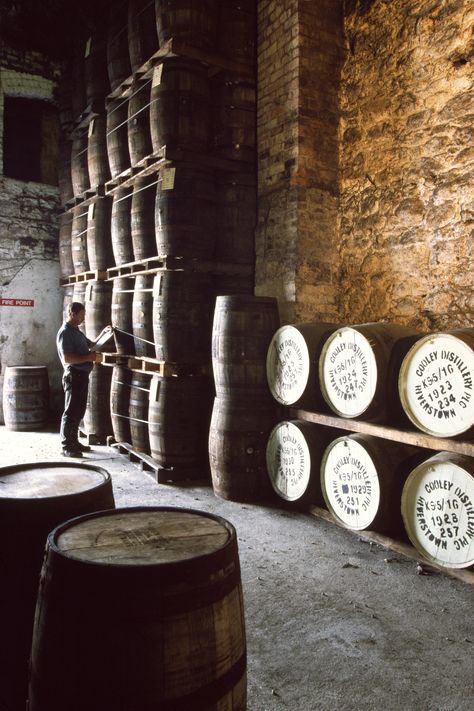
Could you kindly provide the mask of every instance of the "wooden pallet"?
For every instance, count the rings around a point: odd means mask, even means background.
[[[83,431],[79,430],[79,436],[86,440],[86,444],[90,446],[93,445],[106,445],[108,438],[111,435],[103,434],[87,433]]]
[[[121,365],[135,372],[157,374],[164,377],[171,376],[206,375],[210,375],[211,369],[210,365],[196,364],[181,364],[170,362],[162,361],[149,357],[141,357],[126,355],[115,353],[104,353],[99,354],[101,364],[107,366]]]
[[[195,47],[180,38],[171,38],[160,47],[153,55],[130,76],[128,77],[107,96],[107,100],[114,100],[122,98],[127,98],[133,93],[133,86],[141,82],[151,79],[155,67],[168,57],[183,57],[197,61],[208,67],[211,74],[224,70],[229,71],[248,81],[255,81],[255,67],[253,62],[236,61],[219,53],[205,50]]]
[[[215,275],[242,276],[248,276],[253,274],[254,264],[234,264],[167,255],[147,258],[139,261],[124,264],[107,269],[107,279],[113,279],[144,274],[150,274],[173,270],[214,274]]]
[[[104,185],[99,185],[94,188],[90,188],[80,195],[75,196],[66,202],[63,208],[63,212],[70,212],[80,206],[88,206],[96,200],[106,195]]]
[[[60,283],[61,286],[65,286],[70,285],[81,282],[86,282],[94,280],[107,280],[107,272],[103,270],[91,270],[84,272],[80,273],[61,278]]]
[[[208,472],[203,472],[201,476],[197,476],[196,470],[189,468],[164,467],[160,465],[149,455],[135,450],[131,444],[122,442],[116,442],[113,437],[108,437],[107,442],[108,446],[119,452],[123,456],[127,457],[129,461],[138,465],[141,470],[151,473],[155,477],[157,482],[162,484],[179,482],[208,480]]]

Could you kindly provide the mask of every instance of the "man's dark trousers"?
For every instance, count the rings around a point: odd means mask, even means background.
[[[65,397],[64,411],[61,419],[60,436],[62,448],[72,450],[77,449],[78,439],[78,431],[80,423],[84,416],[86,410],[87,404],[89,373],[84,371],[70,369],[70,372],[64,374],[62,380]]]

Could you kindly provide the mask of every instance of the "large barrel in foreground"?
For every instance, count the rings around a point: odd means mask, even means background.
[[[153,507],[122,509],[85,516],[59,526],[49,536],[36,614],[31,660],[29,711],[100,711],[115,708],[125,711],[154,711],[158,709],[192,709],[196,711],[217,711],[224,708],[239,711],[246,710],[246,646],[242,591],[236,533],[232,525],[222,518],[194,510]]]
[[[0,708],[10,711],[23,711],[26,705],[28,677],[28,663],[39,578],[47,536],[53,528],[70,518],[95,511],[114,507],[111,479],[107,471],[99,467],[79,464],[49,462],[16,465],[0,468],[0,534],[2,542],[0,549],[0,567],[2,578],[0,589]]]

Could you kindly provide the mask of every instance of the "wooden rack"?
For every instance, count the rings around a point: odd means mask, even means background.
[[[290,408],[289,413],[290,418],[302,420],[316,424],[349,432],[371,435],[379,438],[410,445],[435,451],[446,451],[469,456],[474,456],[474,442],[454,439],[435,437],[417,431],[405,430],[348,418],[342,418],[326,414],[300,409]],[[416,561],[425,569],[443,573],[469,584],[474,585],[474,569],[465,569],[447,568],[427,560],[415,547],[371,530],[353,530],[342,525],[328,510],[315,506],[309,506],[309,513],[341,527],[363,540],[376,544]]]

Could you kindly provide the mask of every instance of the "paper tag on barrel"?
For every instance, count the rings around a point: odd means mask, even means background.
[[[457,568],[474,565],[474,466],[472,458],[446,453],[441,453],[428,459],[411,472],[404,486],[402,497],[402,515],[407,533],[413,545],[429,560],[442,566]]]
[[[442,437],[456,436],[471,429],[474,424],[474,406],[473,387],[474,365],[474,329],[468,329],[461,338],[452,333],[439,333],[424,337],[414,344],[402,362],[399,378],[399,391],[402,404],[407,415],[416,427],[429,434]]]

